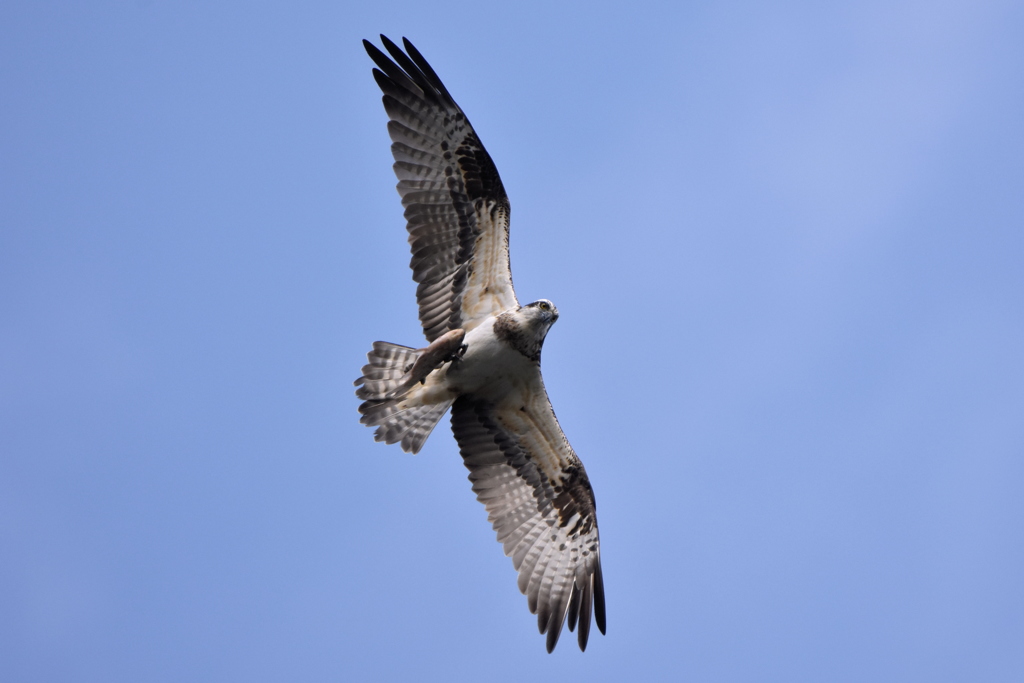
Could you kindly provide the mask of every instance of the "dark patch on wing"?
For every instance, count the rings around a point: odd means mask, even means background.
[[[404,40],[405,52],[384,36],[380,36],[391,58],[364,39],[366,51],[379,68],[372,73],[383,93],[384,106],[390,118],[388,128],[393,144],[394,167],[403,204],[412,254],[410,264],[417,287],[420,323],[429,342],[447,331],[468,326],[462,315],[463,296],[473,272],[473,258],[481,238],[502,240],[506,256],[503,271],[486,274],[492,283],[500,281],[511,293],[511,277],[507,254],[510,205],[497,169],[470,124],[432,68],[408,40]]]
[[[581,649],[586,649],[592,612],[601,632],[605,632],[604,595],[594,497],[585,470],[566,442],[566,451],[559,454],[562,466],[557,482],[550,480],[538,465],[536,459],[515,436],[504,429],[494,408],[488,402],[463,395],[452,406],[452,427],[477,497],[485,506],[498,539],[519,573],[519,588],[527,597],[531,613],[537,614],[540,633],[546,633],[549,653],[557,643],[564,621],[568,618],[570,631],[579,625],[578,640]]]
[[[459,165],[463,175],[467,195],[472,199],[483,199],[499,197],[505,197],[505,209],[509,208],[504,188],[497,170],[491,158],[477,137],[474,131],[470,130],[466,135],[456,151]]]
[[[559,525],[565,527],[576,517],[573,527],[567,531],[571,534],[578,533],[587,535],[593,527],[596,520],[595,498],[588,478],[580,465],[571,465],[562,469],[562,482],[554,487],[555,496],[553,503],[559,514]]]

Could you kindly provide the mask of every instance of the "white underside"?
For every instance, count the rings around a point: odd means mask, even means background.
[[[426,377],[426,381],[409,392],[401,403],[403,407],[451,402],[460,395],[470,394],[498,405],[511,401],[525,402],[532,387],[540,379],[537,365],[494,335],[495,316],[490,316],[466,334],[464,342],[467,348],[462,358],[456,361],[443,364]]]

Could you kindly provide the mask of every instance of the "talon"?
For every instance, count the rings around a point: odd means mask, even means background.
[[[454,363],[462,358],[468,348],[468,344],[462,344],[459,348],[455,349],[452,353],[446,356],[442,362],[450,362]]]
[[[460,348],[455,351],[445,358],[445,362],[455,362],[461,359],[464,355],[468,345],[463,344]]]

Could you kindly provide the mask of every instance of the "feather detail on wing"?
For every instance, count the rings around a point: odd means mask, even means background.
[[[503,405],[499,407],[468,395],[458,398],[452,408],[452,427],[477,497],[487,509],[490,522],[519,575],[518,586],[527,597],[530,611],[538,616],[539,632],[547,634],[547,651],[553,651],[567,616],[570,630],[579,625],[578,644],[584,650],[589,636],[592,609],[600,631],[605,633],[605,605],[594,497],[586,472],[562,433],[543,389],[526,405]]]
[[[379,68],[372,72],[384,95],[383,102],[390,119],[388,128],[393,144],[394,167],[405,212],[412,254],[413,279],[418,283],[417,294],[420,321],[429,342],[447,331],[460,328],[470,331],[483,319],[518,305],[513,289],[508,257],[509,202],[496,168],[470,124],[426,60],[408,40],[404,40],[405,52],[384,36],[380,36],[392,60],[365,39],[365,49]]]

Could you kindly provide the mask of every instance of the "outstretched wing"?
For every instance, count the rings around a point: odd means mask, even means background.
[[[592,608],[600,632],[605,633],[605,605],[594,495],[582,464],[569,445],[556,420],[543,387],[520,405],[495,405],[469,395],[458,398],[452,407],[452,426],[477,497],[485,506],[497,537],[519,574],[518,587],[527,596],[530,612],[537,614],[540,633],[547,633],[547,651],[553,651],[566,618],[571,631],[579,624],[578,641],[581,650],[585,650],[589,634]]]
[[[418,283],[417,294],[420,321],[427,339],[432,341],[447,331],[460,328],[470,331],[483,319],[519,305],[513,290],[508,256],[509,202],[496,168],[470,124],[426,60],[407,39],[403,39],[406,53],[384,36],[380,36],[393,61],[365,39],[365,49],[379,68],[372,72],[383,93],[383,102],[387,113],[399,191],[405,211],[412,254],[413,279]]]

